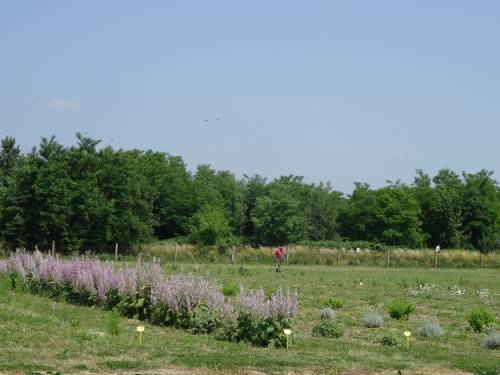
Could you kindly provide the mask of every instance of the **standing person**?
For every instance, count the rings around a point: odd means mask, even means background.
[[[284,250],[282,246],[279,246],[279,247],[275,249],[274,256],[275,256],[276,268],[275,272],[280,273],[281,271],[281,265],[283,258]]]

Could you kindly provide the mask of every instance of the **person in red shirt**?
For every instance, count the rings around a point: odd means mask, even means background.
[[[279,246],[279,247],[275,249],[274,253],[276,265],[276,272],[279,273],[281,272],[281,265],[283,258],[284,254],[284,250],[282,246]]]

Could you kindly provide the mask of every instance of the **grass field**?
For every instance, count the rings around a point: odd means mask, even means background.
[[[387,269],[379,268],[313,266],[285,266],[282,274],[275,274],[271,265],[201,265],[191,264],[165,265],[165,272],[191,272],[206,276],[222,285],[230,284],[252,288],[263,288],[268,291],[281,287],[298,290],[300,299],[299,312],[295,320],[290,349],[258,348],[242,343],[237,344],[215,340],[212,336],[196,335],[172,328],[157,327],[146,324],[143,343],[139,345],[136,327],[140,321],[126,319],[96,308],[80,307],[29,294],[21,290],[11,291],[9,277],[0,277],[0,372],[59,371],[63,373],[92,372],[143,372],[166,373],[164,369],[171,369],[173,374],[204,373],[244,373],[250,371],[269,373],[290,371],[294,373],[333,373],[366,374],[380,372],[395,374],[399,368],[403,374],[416,373],[447,374],[461,371],[489,374],[500,372],[500,352],[483,347],[484,334],[475,333],[469,329],[465,316],[472,308],[482,306],[495,315],[497,329],[500,317],[500,272],[494,269],[472,270]],[[312,328],[318,321],[323,302],[330,297],[342,298],[345,303],[334,318],[345,328],[341,338],[317,338],[312,336]],[[385,306],[388,302],[406,297],[417,308],[407,321],[391,320]],[[417,336],[418,326],[427,321],[438,321],[446,333],[436,340]],[[384,314],[384,327],[368,329],[361,324],[363,314],[372,309],[377,309]],[[393,335],[397,341],[397,347],[383,346],[377,341],[384,335]],[[412,331],[410,350],[405,347],[404,330]],[[417,289],[418,284],[427,284],[428,288]]]

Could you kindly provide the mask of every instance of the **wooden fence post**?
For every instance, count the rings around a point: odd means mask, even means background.
[[[438,263],[438,251],[435,251],[434,266],[435,269],[437,269]]]
[[[52,251],[51,249],[52,253],[52,256],[55,256],[55,242],[53,239],[52,244]]]
[[[174,263],[176,263],[177,258],[177,254],[178,248],[177,243],[173,244],[175,245],[174,256]]]
[[[235,247],[233,244],[232,246],[231,259],[231,263],[234,264],[235,262]]]
[[[336,254],[336,264],[338,267],[339,263],[339,249],[337,249]]]
[[[288,265],[289,259],[289,248],[287,245],[286,250],[286,262]]]
[[[118,242],[116,242],[115,245],[115,254],[114,258],[116,262],[117,261],[118,255]]]
[[[387,250],[387,254],[386,267],[390,267],[390,254],[389,250]]]
[[[482,270],[483,266],[483,255],[481,251],[480,252],[480,267]]]

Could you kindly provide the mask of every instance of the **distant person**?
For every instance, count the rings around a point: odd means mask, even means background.
[[[279,247],[275,249],[274,254],[276,264],[276,268],[275,272],[280,273],[281,271],[281,264],[283,259],[284,253],[284,251],[283,246],[279,246]]]

